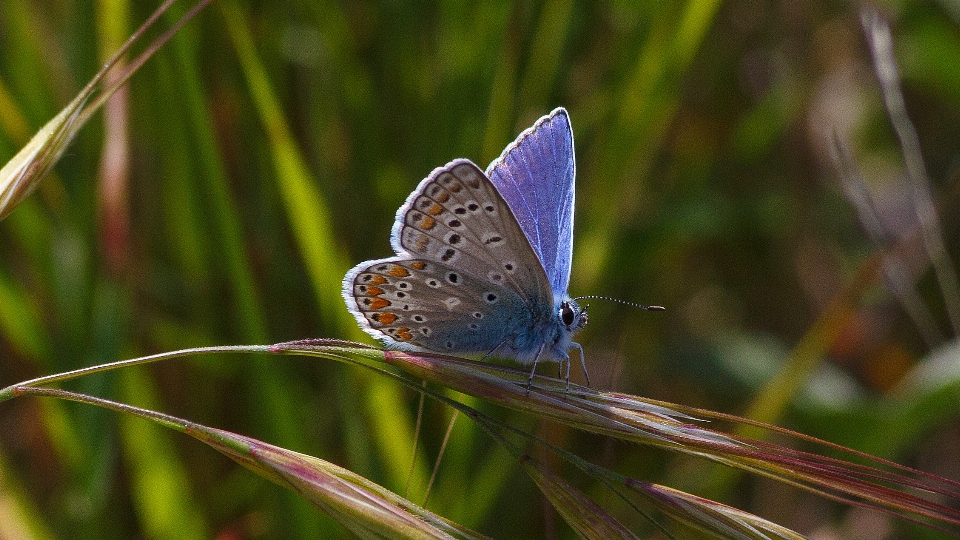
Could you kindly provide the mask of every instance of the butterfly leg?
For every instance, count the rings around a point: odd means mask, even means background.
[[[536,370],[537,364],[546,344],[542,344],[539,349],[534,359],[532,368],[528,379],[527,388],[527,392],[529,393]]]
[[[485,361],[490,357],[502,346],[506,343],[507,339],[504,339],[488,352],[479,360],[481,361]]]
[[[589,387],[591,386],[589,377],[585,363],[584,351],[581,345],[575,342],[571,344],[576,347],[579,351],[580,355],[581,364],[586,381],[586,385]],[[568,387],[569,385],[569,365],[568,363],[567,369]]]

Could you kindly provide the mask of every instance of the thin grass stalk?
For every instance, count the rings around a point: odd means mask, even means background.
[[[884,225],[875,202],[857,165],[847,148],[835,133],[832,141],[844,195],[857,212],[863,227],[878,250],[885,248],[895,242],[893,236]],[[883,258],[882,271],[887,285],[913,322],[928,348],[932,349],[944,339],[938,330],[934,317],[913,287],[915,277],[910,275],[906,262],[895,252],[889,252],[888,256]]]
[[[827,349],[848,325],[856,312],[856,306],[860,300],[881,278],[886,260],[902,259],[920,239],[923,233],[919,225],[903,235],[894,245],[876,250],[860,265],[854,274],[820,314],[815,322],[794,347],[778,373],[767,382],[748,407],[742,417],[756,420],[767,425],[773,424],[803,385],[814,368],[820,364]],[[944,212],[956,204],[957,191],[943,194],[940,207]],[[761,432],[746,424],[736,432],[752,438],[762,437]]]
[[[861,19],[874,62],[874,66],[889,116],[900,143],[908,178],[911,184],[916,215],[919,221],[922,233],[921,237],[931,261],[952,326],[954,336],[960,335],[960,286],[955,269],[948,256],[930,186],[930,181],[923,159],[918,135],[907,113],[899,78],[899,71],[893,53],[893,40],[889,27],[882,19],[877,11],[869,8],[862,12]]]

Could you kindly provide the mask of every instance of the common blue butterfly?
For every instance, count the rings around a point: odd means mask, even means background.
[[[398,210],[390,240],[396,256],[361,263],[348,272],[343,281],[343,295],[348,308],[364,330],[388,346],[407,351],[493,355],[536,366],[539,359],[567,363],[566,376],[569,381],[569,348],[581,346],[571,340],[574,334],[587,324],[587,313],[567,293],[571,269],[575,172],[573,134],[566,110],[559,107],[520,134],[484,172],[468,159],[457,159],[430,172]]]

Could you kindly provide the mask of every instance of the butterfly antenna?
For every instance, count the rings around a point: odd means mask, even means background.
[[[665,307],[656,305],[646,305],[622,300],[610,297],[593,295],[583,296],[575,297],[574,300],[578,301],[582,299],[596,299],[609,301],[635,307],[650,311],[665,311]]]

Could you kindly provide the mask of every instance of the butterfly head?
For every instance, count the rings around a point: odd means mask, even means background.
[[[588,319],[586,308],[581,308],[575,300],[571,299],[563,300],[559,303],[558,312],[559,319],[566,329],[571,335],[587,325]]]

